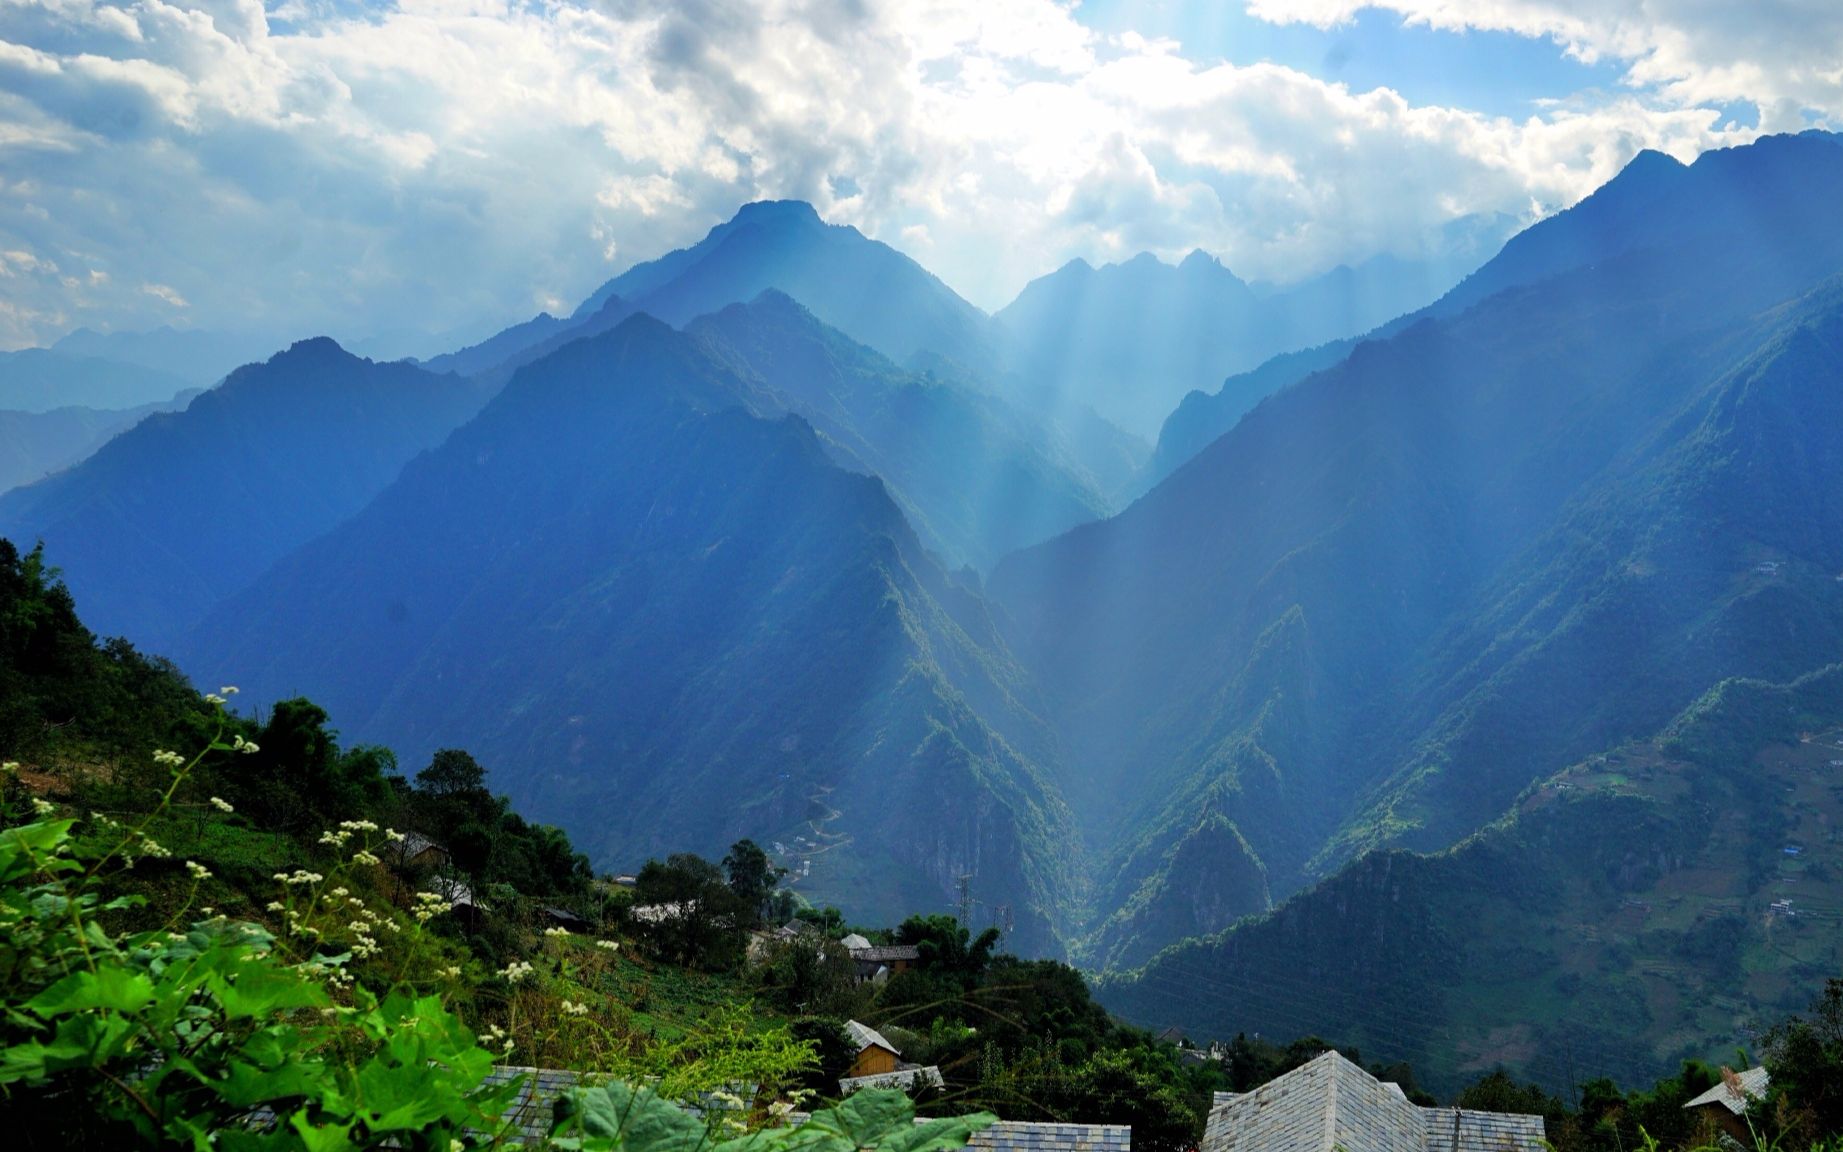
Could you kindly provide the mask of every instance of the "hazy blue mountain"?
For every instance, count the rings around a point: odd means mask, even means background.
[[[717,855],[739,835],[784,845],[781,858],[812,863],[799,885],[864,917],[885,919],[947,901],[960,873],[976,872],[979,898],[1015,909],[1019,947],[1044,949],[1079,883],[1076,844],[1052,780],[1054,743],[1032,710],[1030,689],[975,594],[948,577],[924,550],[880,481],[839,468],[810,426],[728,369],[700,341],[642,315],[525,367],[485,409],[340,527],[303,547],[218,609],[180,648],[182,665],[207,679],[230,676],[255,703],[303,691],[339,715],[347,738],[389,743],[412,767],[441,746],[469,747],[529,817],[559,824],[604,867],[633,866],[650,855],[687,849]]]
[[[910,258],[850,226],[828,225],[803,201],[751,203],[693,247],[637,267],[610,281],[591,298],[591,303],[610,293],[632,302],[638,309],[677,326],[730,304],[749,301],[766,289],[777,289],[799,301],[825,323],[901,364],[924,351],[973,365],[990,362],[995,346],[991,319]]]
[[[1389,336],[1424,317],[1452,316],[1508,288],[1531,284],[1626,252],[1700,242],[1717,235],[1732,243],[1763,245],[1793,266],[1803,266],[1803,252],[1770,246],[1798,243],[1797,237],[1829,220],[1828,192],[1843,150],[1837,134],[1811,131],[1796,136],[1767,137],[1746,148],[1706,152],[1690,167],[1653,150],[1641,152],[1611,181],[1574,206],[1512,237],[1498,254],[1428,307],[1379,328],[1371,336]],[[1358,340],[1333,340],[1299,354],[1280,356],[1254,370],[1236,373],[1219,388],[1212,386],[1186,395],[1160,430],[1150,477],[1162,479],[1231,427],[1263,397],[1345,358]]]
[[[1095,268],[1080,259],[1030,283],[996,318],[1006,332],[1006,365],[1022,401],[1053,413],[1084,404],[1127,430],[1152,437],[1188,392],[1217,389],[1225,377],[1255,368],[1273,356],[1363,332],[1434,299],[1454,281],[1436,282],[1439,271],[1404,261],[1380,258],[1355,269],[1344,267],[1295,285],[1250,287],[1209,255],[1195,251],[1174,267],[1145,252],[1122,263]]]
[[[43,413],[59,408],[80,407],[102,410],[121,410],[168,401],[191,386],[188,379],[138,365],[47,349],[34,348],[0,353],[0,410]]]
[[[154,412],[182,406],[191,400],[193,393],[183,393],[171,401],[128,409],[104,410],[78,407],[60,408],[45,412],[0,411],[0,493],[58,472],[90,456],[107,441]]]
[[[165,326],[150,331],[101,333],[87,328],[78,328],[51,345],[55,352],[101,359],[137,366],[184,381],[187,385],[210,386],[241,365],[263,359],[279,346],[279,342],[265,335],[212,332],[194,329],[180,330]]]
[[[1717,680],[1738,674],[1784,680],[1834,659],[1843,639],[1843,526],[1838,379],[1843,378],[1839,290],[1824,278],[1843,269],[1843,152],[1829,136],[1773,141],[1721,157],[1702,226],[1671,245],[1629,251],[1359,345],[1343,362],[1269,398],[1126,512],[1005,560],[987,585],[1014,625],[1017,651],[1037,673],[1065,751],[1065,789],[1097,852],[1098,957],[1134,964],[1165,940],[1142,932],[1213,931],[1261,908],[1262,890],[1279,900],[1372,847],[1442,848],[1498,816],[1527,784],[1594,750],[1653,731]],[[1797,183],[1782,213],[1730,212],[1732,186],[1770,200],[1772,180]],[[1201,892],[1186,857],[1211,860],[1224,877],[1221,893]]]
[[[1148,1027],[1184,1026],[1194,1036],[1314,1034],[1411,1062],[1422,1085],[1448,1092],[1501,1064],[1558,1092],[1602,1074],[1640,1084],[1673,1072],[1683,1057],[1722,1058],[1745,1036],[1804,1005],[1836,963],[1836,908],[1843,903],[1843,869],[1837,869],[1832,830],[1843,808],[1833,781],[1843,731],[1843,664],[1786,684],[1730,680],[1703,696],[1655,737],[1588,757],[1534,786],[1480,833],[1441,853],[1376,852],[1271,914],[1161,953],[1140,971],[1104,982],[1100,995],[1110,1008]]]
[[[789,296],[770,290],[748,305],[732,305],[685,328],[740,376],[752,380],[788,409],[807,419],[850,465],[881,477],[915,529],[953,568],[968,563],[984,571],[1005,554],[1112,511],[1105,496],[1074,462],[1072,450],[1037,419],[1025,416],[1000,399],[958,384],[906,372],[882,356],[828,328]]]
[[[850,227],[825,224],[809,204],[798,201],[765,201],[748,204],[694,245],[634,267],[602,285],[566,319],[544,314],[473,346],[428,362],[432,369],[478,374],[491,371],[501,384],[519,367],[547,355],[566,343],[608,331],[635,312],[643,312],[677,326],[772,290],[790,295],[829,326],[901,364],[932,356],[990,373],[994,361],[995,341],[992,320],[911,259]]]
[[[154,414],[112,440],[78,466],[0,497],[0,532],[15,540],[43,540],[67,571],[67,581],[96,631],[160,645],[228,593],[241,587],[281,555],[343,520],[383,487],[413,455],[433,445],[479,406],[481,389],[452,376],[436,377],[409,365],[380,365],[350,356],[328,339],[300,342],[266,362],[243,367],[180,411]]]
[[[547,313],[540,313],[532,319],[510,327],[476,344],[429,359],[420,365],[430,372],[454,372],[461,375],[474,375],[492,369],[523,351],[546,341],[573,326],[571,320],[555,317]]]

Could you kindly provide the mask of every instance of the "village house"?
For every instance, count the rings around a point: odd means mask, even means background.
[[[919,962],[919,949],[913,945],[875,945],[861,934],[851,933],[840,940],[858,966],[859,981],[872,981],[880,983],[894,974],[908,970]]]
[[[1718,1129],[1747,1148],[1753,1148],[1756,1142],[1745,1115],[1750,1102],[1764,1098],[1770,1085],[1770,1077],[1765,1067],[1757,1067],[1736,1073],[1724,1067],[1722,1081],[1685,1104],[1684,1108],[1697,1115],[1711,1118]]]
[[[865,1087],[912,1089],[919,1084],[939,1088],[945,1083],[937,1066],[924,1066],[903,1061],[899,1049],[879,1032],[853,1019],[846,1023],[846,1033],[857,1052],[846,1076],[839,1081],[841,1094],[846,1095]]]
[[[389,849],[394,857],[393,862],[398,870],[437,870],[445,868],[449,863],[450,855],[447,849],[421,833],[411,831],[403,834],[401,839],[392,843]]]
[[[1216,1093],[1200,1152],[1524,1152],[1543,1152],[1546,1146],[1542,1117],[1414,1105],[1397,1084],[1380,1081],[1333,1050],[1249,1093]]]

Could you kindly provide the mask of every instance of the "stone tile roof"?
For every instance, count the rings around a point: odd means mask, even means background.
[[[1545,1138],[1544,1122],[1540,1116],[1486,1112],[1451,1108],[1422,1108],[1427,1127],[1427,1152],[1520,1152],[1527,1149],[1541,1149]]]
[[[1770,1077],[1765,1067],[1757,1067],[1736,1073],[1743,1094],[1737,1095],[1724,1080],[1685,1104],[1684,1108],[1694,1108],[1710,1104],[1720,1104],[1736,1115],[1742,1115],[1751,1099],[1763,1098],[1770,1084]]]
[[[846,1023],[846,1031],[855,1047],[856,1052],[861,1052],[872,1046],[879,1046],[892,1053],[900,1055],[900,1050],[874,1029],[855,1020],[851,1020]]]
[[[511,1127],[506,1130],[505,1141],[517,1144],[542,1144],[548,1137],[553,1119],[552,1107],[560,1095],[584,1081],[582,1075],[573,1071],[512,1066],[497,1066],[488,1073],[483,1086],[492,1087],[522,1079],[518,1094],[502,1115],[502,1120]]]
[[[1131,1152],[1131,1126],[1125,1125],[1006,1121],[1000,1121],[971,1136],[966,1148],[989,1152]]]
[[[1541,1117],[1420,1107],[1409,1102],[1399,1088],[1379,1081],[1336,1052],[1329,1052],[1245,1095],[1217,1093],[1201,1147],[1203,1152],[1426,1152],[1540,1152],[1544,1131]]]

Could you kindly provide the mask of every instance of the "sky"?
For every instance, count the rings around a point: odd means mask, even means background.
[[[1170,259],[1202,247],[1245,278],[1289,281],[1384,254],[1410,259],[1484,257],[1503,234],[1579,200],[1646,146],[1684,159],[1772,132],[1843,125],[1843,3],[1832,0],[1062,0],[400,0],[391,4],[340,0],[0,0],[0,349],[47,343],[79,325],[112,331],[174,326],[363,338],[425,354],[545,310],[567,310],[621,269],[694,241],[750,199],[796,198],[911,255],[979,306],[996,310],[1030,280],[1077,256],[1099,263],[1148,250]]]

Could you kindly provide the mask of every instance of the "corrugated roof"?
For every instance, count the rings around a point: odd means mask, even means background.
[[[1737,1115],[1743,1114],[1750,1100],[1764,1097],[1770,1085],[1770,1077],[1765,1067],[1756,1067],[1735,1074],[1744,1095],[1737,1095],[1724,1080],[1684,1105],[1687,1109],[1714,1103],[1719,1103]]]
[[[914,1086],[917,1081],[937,1089],[944,1087],[944,1080],[937,1066],[911,1066],[890,1072],[864,1076],[844,1078],[838,1081],[841,1095],[848,1095],[862,1088],[898,1088],[906,1090]]]
[[[992,1152],[1131,1152],[1131,1126],[1122,1125],[1041,1122],[1000,1121],[971,1135],[966,1148]]]
[[[846,1023],[847,1033],[856,1047],[856,1051],[861,1052],[874,1044],[900,1056],[900,1050],[874,1029],[855,1020],[851,1020]]]
[[[1217,1094],[1203,1139],[1202,1152],[1444,1152],[1540,1152],[1544,1125],[1540,1117],[1419,1107],[1409,1102],[1397,1086],[1381,1082],[1336,1052],[1329,1052],[1247,1094]]]

